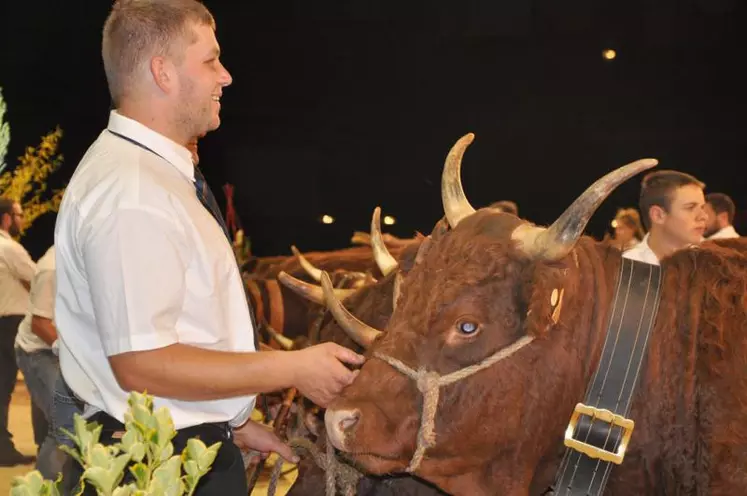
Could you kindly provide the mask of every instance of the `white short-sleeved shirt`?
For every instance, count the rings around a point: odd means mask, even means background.
[[[128,395],[118,384],[106,357],[132,351],[150,350],[178,343],[214,350],[237,352],[255,351],[252,324],[240,274],[232,248],[221,227],[196,197],[191,154],[186,148],[135,121],[112,110],[108,126],[86,152],[66,189],[55,226],[57,292],[55,313],[60,343],[60,359],[63,376],[75,393],[90,406],[85,413],[102,410],[122,421]],[[255,395],[208,401],[185,401],[155,397],[155,407],[168,406],[177,429],[202,423],[229,421],[233,426],[243,422],[252,411]],[[144,145],[155,154],[114,134],[121,134]]]
[[[24,247],[12,238],[8,232],[0,229],[0,316],[25,315],[28,305],[29,292],[21,281],[30,283],[36,273],[36,265]]]
[[[55,294],[56,290],[55,281],[55,251],[53,245],[46,252],[38,261],[36,273],[31,284],[30,296],[25,317],[19,326],[18,332],[16,336],[15,346],[19,347],[28,353],[42,350],[48,350],[52,348],[32,331],[32,323],[33,315],[54,320]]]

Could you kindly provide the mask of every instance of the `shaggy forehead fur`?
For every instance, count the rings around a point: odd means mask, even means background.
[[[416,327],[427,327],[430,320],[436,317],[442,309],[452,304],[467,290],[489,285],[495,287],[502,299],[511,298],[517,302],[526,301],[529,295],[523,293],[527,285],[536,275],[537,264],[532,264],[530,259],[517,247],[517,243],[511,239],[511,234],[523,221],[513,216],[488,209],[484,209],[465,219],[453,230],[431,244],[419,264],[414,267],[405,280],[401,303],[402,313],[419,321],[418,316],[429,321],[411,322]],[[557,264],[557,268],[543,266],[547,276],[554,280],[563,275],[563,264]],[[488,291],[495,296],[497,291]]]

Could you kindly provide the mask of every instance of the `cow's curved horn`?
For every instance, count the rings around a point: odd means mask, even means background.
[[[394,279],[393,288],[393,294],[392,305],[393,311],[396,310],[398,300],[400,296],[401,292],[402,276],[401,272],[397,272]]]
[[[317,268],[299,251],[295,245],[291,245],[291,250],[298,260],[300,265],[306,273],[316,281],[320,283],[321,277],[321,270]]]
[[[462,187],[460,170],[462,158],[467,147],[471,144],[474,139],[474,133],[468,133],[457,141],[450,150],[447,156],[442,174],[442,201],[445,214],[452,229],[456,227],[461,220],[475,212],[475,210],[468,201]]]
[[[284,350],[289,351],[293,350],[295,346],[293,341],[287,337],[281,334],[268,324],[264,324],[266,329],[271,338],[275,340]]]
[[[281,283],[306,299],[323,306],[326,305],[323,289],[320,286],[302,281],[290,275],[283,271],[278,273],[277,278]],[[353,294],[357,290],[349,289],[333,289],[334,294],[338,299],[342,300]]]
[[[374,258],[382,274],[385,276],[398,268],[398,262],[389,252],[383,240],[380,223],[381,208],[377,206],[374,210],[371,223],[371,244]]]
[[[534,259],[552,261],[560,260],[571,251],[582,234],[591,217],[598,207],[615,188],[634,175],[658,165],[658,161],[654,159],[642,159],[621,167],[599,179],[582,193],[549,228],[543,228],[527,224],[523,224],[517,227],[512,234],[512,239],[519,241],[522,250]]]
[[[382,332],[364,323],[351,314],[344,306],[334,293],[331,281],[327,273],[323,272],[321,282],[328,308],[340,326],[348,335],[352,339],[362,347],[368,348]]]

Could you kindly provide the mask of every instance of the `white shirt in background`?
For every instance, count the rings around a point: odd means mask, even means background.
[[[732,225],[730,225],[721,229],[712,235],[708,238],[709,240],[718,239],[723,239],[736,238],[740,237],[740,236]]]
[[[16,337],[15,346],[19,347],[28,353],[53,348],[32,331],[32,323],[33,315],[54,320],[55,295],[56,291],[55,282],[55,251],[53,245],[38,261],[36,273],[31,284],[30,296],[26,314],[19,327]]]
[[[0,316],[25,315],[28,307],[29,292],[20,281],[24,281],[30,284],[36,272],[36,265],[24,247],[12,238],[8,232],[0,229]]]
[[[660,265],[659,260],[648,244],[649,234],[646,234],[640,242],[622,254],[623,258],[626,258],[655,265]]]

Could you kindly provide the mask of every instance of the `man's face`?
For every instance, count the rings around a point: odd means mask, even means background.
[[[183,61],[177,68],[179,86],[177,111],[178,115],[178,122],[190,136],[199,136],[218,128],[220,124],[220,98],[222,94],[222,88],[231,84],[232,78],[219,59],[220,51],[214,32],[209,25],[193,24],[192,28],[197,41],[186,47]]]
[[[615,240],[619,243],[624,247],[634,238],[634,230],[628,225],[624,222],[618,220],[615,226]]]
[[[706,225],[706,229],[705,236],[711,236],[721,228],[718,221],[717,215],[713,207],[710,203],[706,203],[704,208],[707,218]]]
[[[679,188],[672,194],[672,201],[668,212],[662,210],[652,220],[662,234],[666,236],[670,244],[682,248],[701,241],[706,228],[707,217],[705,209],[705,199],[702,189],[695,185],[687,185]]]
[[[17,203],[14,203],[11,217],[11,221],[8,230],[9,234],[14,237],[19,235],[24,226],[24,220],[23,211],[21,205]]]

